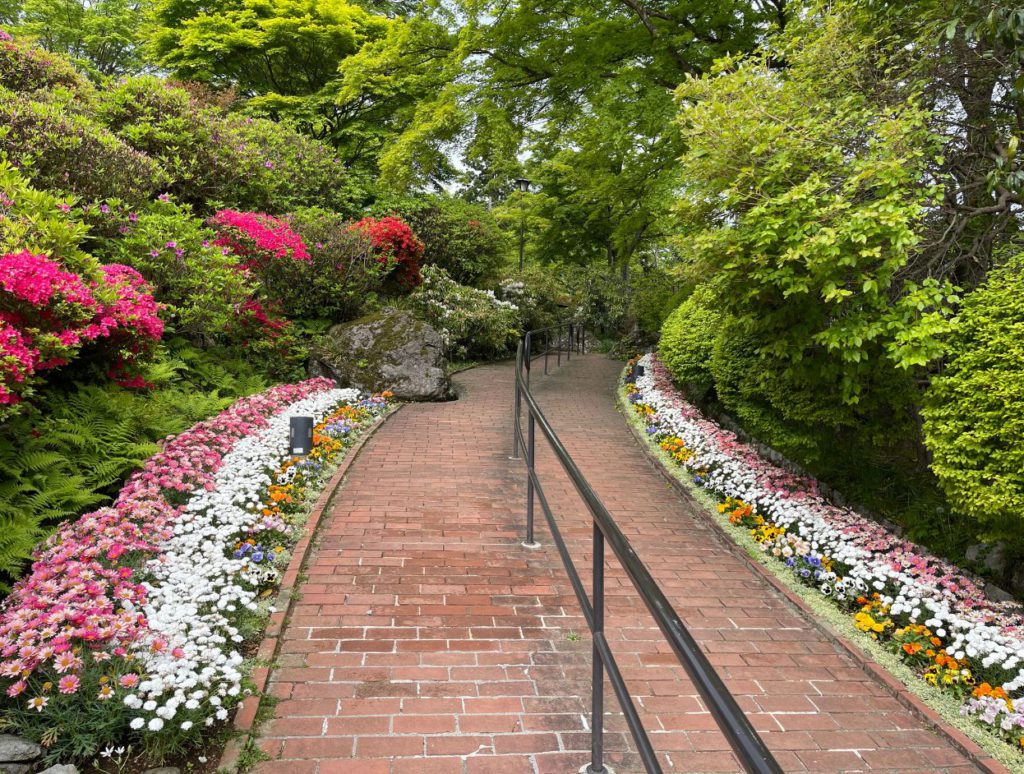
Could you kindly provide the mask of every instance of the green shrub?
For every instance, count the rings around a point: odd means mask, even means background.
[[[505,276],[498,284],[497,297],[513,304],[517,307],[520,322],[519,326],[522,331],[536,330],[553,326],[565,320],[568,316],[569,297],[558,278],[557,270],[531,266],[519,272]]]
[[[131,78],[102,93],[96,118],[133,147],[163,162],[175,175],[167,188],[174,196],[204,212],[221,207],[281,214],[300,206],[318,205],[350,212],[358,195],[352,191],[348,174],[329,148],[276,122],[225,114],[220,108],[202,103],[185,90],[155,77]]]
[[[374,210],[381,215],[396,213],[407,222],[424,245],[423,265],[435,265],[445,270],[452,279],[464,285],[478,285],[497,271],[508,249],[508,237],[499,227],[491,211],[482,205],[471,203],[455,197],[439,195],[431,195],[394,201],[385,199],[376,204]]]
[[[450,356],[454,359],[484,359],[499,356],[509,352],[517,340],[519,333],[518,311],[513,304],[497,299],[493,293],[461,285],[452,280],[442,268],[430,266],[423,269],[423,283],[410,297],[410,302],[431,324],[441,330],[446,340]]]
[[[923,413],[925,442],[933,457],[931,467],[954,508],[973,519],[985,539],[1010,541],[1016,548],[1024,548],[1022,529],[1024,514],[1024,348],[1024,257],[1017,255],[1002,267],[991,272],[986,282],[965,298],[949,343],[950,354],[945,372],[934,380],[926,392]]]
[[[645,337],[656,337],[666,320],[678,306],[685,296],[683,285],[675,276],[661,268],[654,268],[633,272],[630,283],[630,310],[635,320],[637,329]]]
[[[88,228],[71,205],[72,200],[59,198],[51,193],[39,190],[31,185],[24,175],[0,158],[0,250],[0,254],[27,250],[33,253],[59,256],[65,268],[80,274],[95,275],[99,267],[98,262],[81,248],[87,236]]]
[[[716,339],[724,317],[715,292],[709,284],[697,286],[693,292],[665,321],[661,329],[659,352],[661,359],[676,381],[702,394],[706,394],[714,382],[711,369],[711,358]]]
[[[79,196],[91,200],[118,199],[135,204],[146,200],[168,180],[159,164],[145,154],[130,147],[105,128],[83,116],[69,111],[58,102],[46,103],[36,101],[6,89],[0,89],[0,153],[27,176],[35,187]]]
[[[767,366],[759,351],[759,344],[735,319],[724,314],[719,317],[719,326],[710,351],[709,365],[717,398],[725,409],[749,432],[763,442],[787,456],[804,464],[812,464],[819,459],[820,438],[809,428],[787,419],[780,410],[766,399],[764,393],[764,378]]]
[[[75,91],[85,91],[90,89],[88,82],[80,76],[71,64],[61,56],[53,54],[37,46],[26,44],[16,40],[0,40],[0,87],[16,91],[27,92],[58,87],[65,87]]]
[[[237,259],[211,244],[215,233],[193,216],[190,207],[167,200],[159,200],[137,213],[129,213],[120,208],[109,208],[109,221],[118,227],[106,229],[118,235],[101,240],[95,251],[104,261],[132,266],[150,282],[157,300],[167,305],[162,317],[178,332],[194,340],[208,342],[222,340],[236,319],[236,310],[253,294],[254,288],[237,268]]]
[[[360,316],[368,306],[372,306],[391,267],[378,259],[371,240],[337,213],[317,208],[306,208],[289,215],[287,219],[295,231],[303,238],[311,258],[309,262],[287,262],[281,267],[293,273],[288,282],[274,283],[282,290],[275,299],[286,314],[293,317],[321,319],[337,322],[353,319]]]

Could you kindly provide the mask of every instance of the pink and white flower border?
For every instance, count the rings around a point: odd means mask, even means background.
[[[806,542],[813,554],[837,560],[850,567],[849,579],[862,591],[878,591],[893,615],[904,614],[912,623],[922,622],[945,640],[948,652],[958,659],[968,658],[985,667],[1001,668],[1006,676],[1001,687],[1016,700],[1016,710],[1010,712],[1011,722],[1024,721],[1024,617],[1018,604],[988,600],[981,586],[955,566],[936,557],[918,545],[894,535],[880,525],[855,512],[830,503],[819,494],[816,481],[785,470],[761,457],[754,449],[705,416],[682,396],[672,383],[671,375],[655,354],[649,353],[638,361],[646,373],[636,379],[637,401],[650,407],[656,412],[647,418],[649,436],[664,433],[678,436],[693,454],[684,464],[696,483],[724,497],[739,498],[779,526]],[[977,708],[965,706],[965,714],[977,714]],[[999,722],[1007,722],[1005,710]]]
[[[75,694],[83,666],[118,659],[125,662],[116,686],[108,682],[95,698],[101,701],[116,697],[132,714],[131,729],[158,733],[172,720],[182,732],[227,718],[226,706],[242,693],[243,672],[235,614],[258,607],[258,586],[246,559],[225,558],[225,549],[235,534],[257,525],[270,475],[288,455],[288,424],[292,415],[311,415],[318,421],[342,404],[358,401],[359,391],[336,389],[328,379],[313,379],[298,384],[282,385],[238,401],[221,413],[164,442],[164,448],[127,481],[114,503],[62,526],[37,552],[30,573],[18,582],[0,610],[0,684],[8,696],[42,713],[48,700],[34,695],[42,682],[59,674],[61,694]]]

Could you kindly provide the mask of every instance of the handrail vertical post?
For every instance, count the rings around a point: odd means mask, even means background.
[[[580,345],[581,349],[581,354],[586,354],[585,348],[586,344],[586,335],[585,328],[583,328],[582,333]]]
[[[532,335],[528,332],[524,338],[524,353],[525,375],[525,379],[526,387],[529,388],[530,382],[531,360],[531,349]]]
[[[547,375],[548,373],[548,358],[550,350],[550,331],[545,331],[544,366],[544,374]]]
[[[604,665],[597,643],[597,635],[603,635],[604,616],[604,536],[595,519],[593,523],[593,634],[592,657],[592,711],[591,723],[592,737],[591,741],[592,753],[591,763],[587,770],[589,774],[600,774],[605,771],[603,764],[603,696]]]
[[[516,378],[514,388],[514,400],[513,423],[513,450],[511,459],[516,460],[520,459],[519,449],[520,445],[521,419],[521,406],[522,398],[518,378]],[[523,343],[526,338],[526,333],[521,337],[520,344],[520,351],[523,351]],[[517,369],[519,365],[517,362]]]
[[[561,365],[561,360],[563,340],[563,330],[562,326],[558,326],[557,331],[557,364],[559,368]]]
[[[568,326],[567,357],[567,361],[571,361],[571,356],[573,348],[574,325],[570,322]]]
[[[523,546],[530,547],[538,547],[534,535],[534,502],[535,496],[533,479],[535,460],[535,419],[533,411],[528,406],[528,429],[526,454],[527,458],[527,500],[526,539]]]

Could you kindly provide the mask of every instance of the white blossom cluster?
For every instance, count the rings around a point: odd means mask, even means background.
[[[123,702],[139,713],[130,727],[158,732],[166,722],[176,722],[186,731],[195,723],[227,719],[225,700],[242,692],[242,656],[236,649],[242,638],[233,622],[242,611],[257,609],[257,577],[246,578],[247,571],[264,572],[247,558],[227,558],[225,549],[233,538],[256,521],[273,472],[289,454],[289,423],[292,416],[312,416],[317,423],[341,403],[357,401],[359,391],[332,389],[302,399],[270,419],[267,428],[238,442],[224,457],[211,488],[194,490],[171,538],[161,545],[162,556],[147,563],[147,602],[140,612],[147,617],[150,634],[138,643],[134,653],[144,677]]]
[[[933,569],[914,573],[915,568],[924,567],[926,552],[892,535],[890,540],[877,537],[882,528],[853,512],[836,507],[817,495],[796,497],[784,487],[766,484],[772,464],[753,456],[749,448],[740,448],[733,438],[681,400],[678,394],[661,392],[656,386],[654,358],[650,353],[639,361],[646,373],[635,380],[643,403],[654,409],[656,430],[676,435],[693,454],[684,464],[689,470],[700,473],[694,480],[716,493],[742,499],[779,526],[803,540],[815,556],[831,558],[851,568],[846,579],[859,589],[879,592],[893,615],[907,614],[911,622],[924,624],[947,642],[947,652],[958,660],[967,657],[986,667],[998,667],[1010,674],[1001,687],[1019,698],[1024,682],[1024,632],[1019,627],[1019,615],[1001,615],[995,605],[973,598],[980,590],[969,586],[952,566],[950,574],[934,573],[935,561],[926,563]],[[871,535],[857,546],[851,541],[858,535]]]

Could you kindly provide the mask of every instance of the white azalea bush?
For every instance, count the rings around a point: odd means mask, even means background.
[[[247,638],[259,632],[269,610],[268,596],[279,579],[308,508],[336,460],[386,404],[386,395],[363,399],[357,391],[336,389],[325,379],[278,387],[245,400],[166,443],[128,482],[113,505],[66,525],[38,551],[31,573],[19,583],[0,611],[0,685],[5,689],[5,723],[48,747],[48,759],[85,761],[104,748],[134,742],[157,760],[201,738],[203,730],[223,720],[247,692],[248,665],[242,653]],[[313,452],[302,460],[289,456],[289,425],[291,416],[312,416],[316,425]]]
[[[458,284],[441,267],[429,266],[422,270],[423,282],[410,298],[414,306],[432,325],[440,330],[453,359],[484,359],[496,357],[509,352],[517,341],[520,330],[519,311],[515,303],[497,298],[493,291],[478,289]]]
[[[625,386],[627,398],[644,422],[648,438],[683,468],[692,480],[720,497],[719,511],[734,527],[748,529],[763,551],[783,563],[796,577],[851,612],[855,626],[890,647],[930,683],[963,699],[962,714],[973,716],[1019,749],[1024,747],[1024,617],[1017,603],[989,601],[980,585],[961,570],[855,512],[835,506],[821,496],[815,480],[793,474],[760,457],[756,451],[707,418],[683,398],[656,354],[648,354],[633,363]]]

